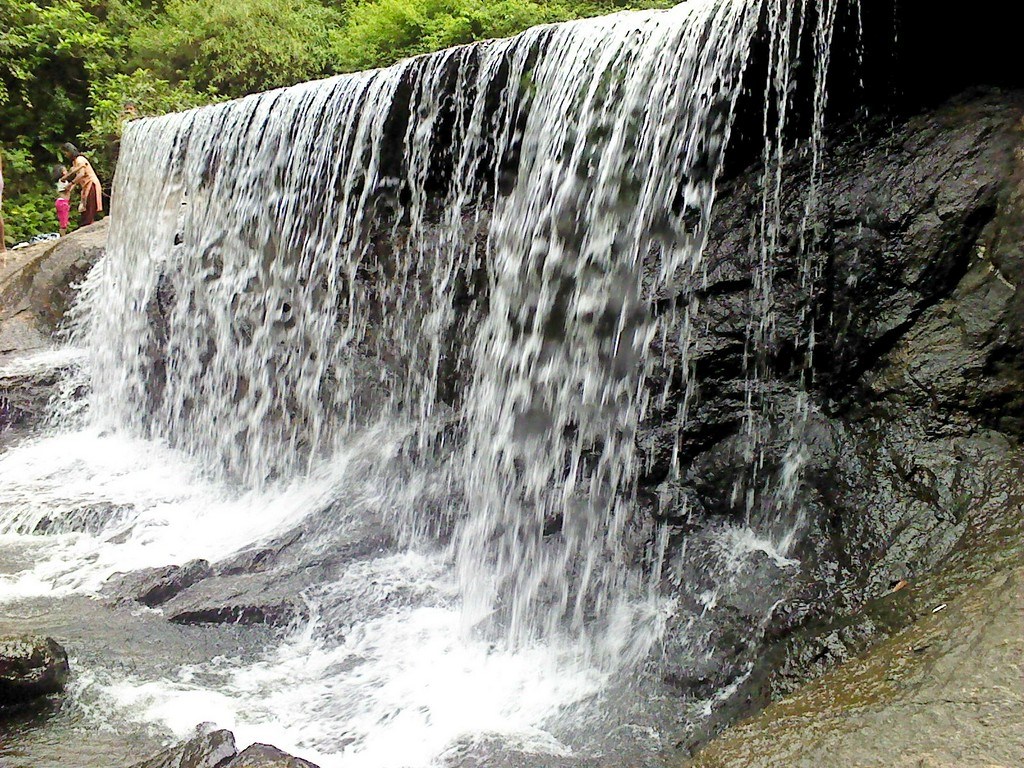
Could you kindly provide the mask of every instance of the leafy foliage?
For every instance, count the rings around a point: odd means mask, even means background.
[[[215,102],[223,98],[211,87],[204,91],[198,91],[182,83],[175,84],[157,77],[148,69],[137,69],[129,74],[118,73],[90,85],[90,127],[83,137],[85,146],[100,148],[100,153],[92,158],[94,166],[101,177],[108,178],[112,176],[121,134],[125,123],[131,119],[154,116],[185,110]]]
[[[352,4],[338,50],[337,62],[340,71],[353,71],[366,68],[386,66],[402,58],[484,39],[511,36],[533,25],[597,15],[618,10],[667,7],[676,3],[654,0],[603,0],[582,1],[578,0],[365,0]]]
[[[56,196],[39,187],[34,189],[29,193],[22,194],[11,200],[4,203],[3,212],[5,223],[5,236],[9,245],[27,240],[37,234],[57,231],[57,221],[54,201]]]
[[[4,153],[6,185],[4,211],[9,241],[54,228],[49,170],[59,160],[57,150],[62,141],[75,141],[91,158],[108,187],[124,122],[135,117],[156,115],[341,72],[390,65],[401,58],[475,40],[512,35],[532,25],[627,9],[671,6],[675,0],[85,0],[0,0],[0,151]]]
[[[129,45],[137,66],[150,68],[157,76],[171,82],[184,82],[202,92],[212,88],[233,97],[320,77],[334,71],[332,64],[341,17],[338,11],[311,1],[281,0],[169,0],[153,26],[142,26],[131,33]]]

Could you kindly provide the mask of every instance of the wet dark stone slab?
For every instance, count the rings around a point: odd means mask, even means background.
[[[51,638],[37,637],[0,637],[0,715],[4,709],[24,705],[42,697],[62,692],[70,676],[67,653],[61,645]]]
[[[224,768],[318,768],[312,763],[290,755],[272,746],[264,744],[254,744],[243,751],[228,763]]]
[[[198,559],[189,562],[182,566],[174,565],[157,568],[145,569],[126,574],[116,574],[112,576],[105,588],[106,592],[127,597],[149,607],[157,607],[212,574],[212,568],[206,560]]]

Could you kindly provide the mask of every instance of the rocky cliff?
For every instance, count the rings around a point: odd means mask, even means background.
[[[744,338],[757,301],[748,220],[756,213],[755,173],[737,178],[722,191],[705,283],[676,298],[703,332],[692,363],[700,388],[691,395],[683,441],[690,470],[679,481],[664,477],[683,382],[678,371],[654,377],[651,387],[677,392],[651,420],[643,437],[651,469],[644,483],[649,511],[675,528],[679,554],[667,573],[685,606],[669,635],[665,656],[666,678],[688,695],[717,688],[730,676],[746,676],[735,701],[742,707],[776,698],[911,621],[912,613],[873,609],[890,590],[943,569],[954,557],[1001,536],[1020,537],[1024,468],[1021,440],[1024,411],[1024,262],[1020,254],[1024,168],[1021,95],[1010,91],[967,94],[940,108],[898,123],[868,126],[860,137],[831,143],[817,216],[808,225],[798,192],[807,182],[808,157],[791,156],[773,282],[773,331],[762,368],[757,415],[766,460],[762,476],[781,477],[794,442],[792,413],[804,383],[809,383],[805,418],[798,418],[801,476],[792,494],[798,541],[791,562],[756,552],[739,566],[715,548],[717,532],[744,521],[748,489],[754,494],[755,516],[771,508],[773,485],[737,487],[750,461],[745,416]],[[810,298],[801,280],[807,269],[798,258],[800,240],[813,242],[810,270],[820,278]],[[698,602],[710,589],[720,596],[714,607]]]

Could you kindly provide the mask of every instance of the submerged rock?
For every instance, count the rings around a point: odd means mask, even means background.
[[[159,568],[145,569],[126,574],[115,574],[108,582],[107,590],[134,600],[149,607],[155,607],[164,603],[211,574],[212,570],[207,560],[195,559],[182,566],[172,565]]]
[[[288,754],[270,745],[255,744],[238,753],[233,732],[226,730],[217,730],[201,734],[154,757],[136,764],[131,768],[318,768],[314,764]]]
[[[13,637],[0,637],[0,712],[3,708],[22,705],[44,696],[62,692],[70,676],[67,652],[53,638],[32,637],[23,638]]]
[[[303,605],[299,592],[294,590],[297,581],[290,575],[258,573],[216,577],[203,581],[169,601],[163,608],[171,622],[183,624],[224,623],[285,625],[302,613]],[[315,581],[311,578],[303,581],[306,587]]]
[[[332,546],[325,552],[316,544],[324,538],[316,526],[330,526],[333,518],[326,509],[312,515],[300,526],[261,546],[240,552],[196,576],[196,580],[160,606],[170,621],[181,624],[225,623],[285,625],[307,614],[308,607],[303,597],[304,592],[312,587],[333,583],[352,564],[372,559],[387,551],[392,543],[392,535],[369,516],[351,522],[344,530],[331,533]]]
[[[136,764],[131,768],[220,768],[238,754],[233,733],[227,730],[216,730],[201,734],[186,742],[171,748],[145,761]]]
[[[609,768],[596,758],[578,758],[513,750],[496,738],[492,743],[485,741],[468,745],[460,745],[447,751],[442,764],[443,768]]]

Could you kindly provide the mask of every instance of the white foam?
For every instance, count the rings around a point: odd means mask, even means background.
[[[547,644],[514,651],[499,650],[489,643],[460,637],[461,616],[448,567],[438,558],[406,553],[386,560],[379,569],[364,569],[362,577],[373,583],[385,573],[404,574],[397,580],[434,594],[426,605],[405,607],[327,634],[317,616],[256,664],[226,658],[184,669],[174,681],[112,680],[94,684],[125,718],[160,722],[179,736],[186,737],[198,721],[209,721],[234,730],[240,742],[267,741],[328,768],[414,768],[427,765],[459,737],[488,733],[505,735],[541,751],[566,751],[542,725],[563,707],[596,694],[608,678],[581,660],[575,649]]]
[[[314,586],[304,594],[312,617],[257,662],[225,657],[183,668],[175,678],[124,677],[122,672],[92,667],[77,683],[75,699],[96,722],[156,723],[179,737],[188,737],[197,723],[208,721],[235,731],[240,742],[266,741],[330,768],[392,768],[426,766],[457,738],[488,733],[501,734],[540,751],[565,751],[542,724],[565,706],[583,701],[599,692],[609,673],[585,661],[580,648],[551,641],[511,651],[464,635],[458,590],[447,553],[406,551],[352,564],[336,581]],[[382,461],[364,445],[340,455],[307,480],[258,492],[239,493],[207,479],[181,454],[157,443],[89,430],[26,441],[0,456],[0,547],[30,548],[32,567],[0,579],[0,600],[96,592],[112,573],[202,557],[214,561],[291,528],[351,487],[351,475],[359,460]],[[123,505],[127,510],[92,532],[37,536],[15,533],[92,504]],[[378,437],[378,452],[391,450]]]
[[[0,456],[0,534],[31,533],[41,525],[73,526],[68,520],[93,507],[111,507],[118,511],[91,533],[67,534],[56,538],[54,557],[41,559],[31,572],[0,579],[0,594],[19,595],[94,593],[115,572],[186,562],[199,557],[213,562],[298,525],[310,513],[323,509],[338,492],[339,478],[344,478],[354,453],[341,452],[310,477],[259,491],[241,491],[204,479],[201,469],[178,452],[149,441],[88,429],[70,434],[44,436],[21,444]]]
[[[74,366],[83,363],[86,357],[85,351],[74,347],[61,347],[57,348],[46,349],[24,355],[19,355],[0,362],[0,378],[7,377],[33,375],[53,370]]]
[[[780,568],[793,568],[799,566],[801,561],[784,556],[785,547],[777,545],[770,539],[747,526],[725,526],[719,539],[720,546],[737,565],[752,553],[760,553],[766,555]]]

